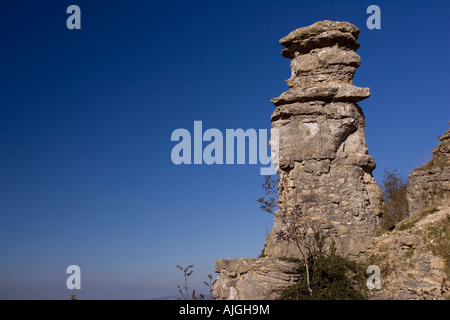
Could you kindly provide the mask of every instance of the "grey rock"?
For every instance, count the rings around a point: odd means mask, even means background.
[[[291,63],[292,76],[287,82],[290,89],[278,97],[271,100],[276,107],[272,115],[272,128],[279,130],[279,208],[272,231],[267,237],[264,251],[270,257],[296,257],[298,253],[297,249],[283,238],[283,214],[299,207],[307,220],[315,217],[319,229],[330,234],[342,254],[355,259],[361,256],[378,226],[378,220],[382,212],[382,201],[381,190],[372,176],[372,172],[376,166],[374,159],[368,153],[364,130],[365,124],[364,115],[360,107],[354,103],[370,97],[369,88],[360,88],[353,85],[353,76],[356,69],[360,64],[360,56],[354,51],[360,46],[357,40],[359,32],[358,27],[346,22],[320,21],[310,26],[295,30],[279,41],[285,48],[282,52],[283,56],[293,59]]]
[[[292,223],[306,223],[310,226],[306,232],[312,235],[312,228],[328,234],[341,254],[352,259],[361,260],[369,245],[378,226],[379,215],[383,212],[381,190],[372,176],[376,163],[369,154],[365,138],[365,122],[363,110],[355,103],[371,96],[369,89],[353,86],[353,76],[360,63],[360,56],[354,51],[359,47],[358,38],[359,28],[346,22],[320,21],[310,26],[295,30],[279,41],[284,47],[282,55],[291,59],[292,76],[287,82],[289,89],[278,97],[271,100],[275,106],[271,119],[273,129],[279,129],[279,167],[278,172],[280,176],[278,204],[279,209],[275,214],[274,224],[271,233],[267,235],[264,247],[265,259],[241,259],[217,260],[216,272],[220,273],[214,285],[214,291],[218,299],[271,299],[276,297],[274,291],[295,281],[295,265],[280,261],[281,258],[299,258],[298,247],[284,235]],[[300,211],[302,216],[291,216],[294,211]],[[285,217],[290,216],[295,221],[288,222]]]
[[[279,290],[293,284],[299,278],[296,272],[297,264],[292,262],[282,261],[276,259],[254,258],[248,258],[246,259],[234,259],[218,260],[216,263],[216,272],[221,274],[216,280],[213,287],[213,294],[217,299],[226,300],[258,300],[275,299],[279,297]]]
[[[321,101],[336,102],[340,101],[347,102],[357,102],[367,98],[370,96],[370,92],[368,88],[360,88],[348,83],[325,83],[327,84],[316,85],[308,87],[295,87],[284,93],[280,97],[271,99],[271,102],[277,106],[296,102],[317,101]]]
[[[359,49],[359,44],[357,40],[359,33],[359,29],[355,26],[347,22],[338,22],[325,20],[317,22],[312,25],[294,30],[279,41],[285,48],[282,52],[283,56],[291,59],[298,55],[307,53],[313,49],[327,47],[332,47],[336,45],[353,50]]]
[[[373,238],[373,243],[365,254],[368,260],[380,267],[382,275],[381,280],[381,289],[370,293],[370,299],[433,300],[440,300],[447,299],[450,291],[445,263],[445,258],[437,254],[430,245],[437,240],[436,235],[432,230],[446,223],[450,213],[450,207],[447,203],[431,216],[424,216],[413,226],[406,231],[395,230],[382,236]]]
[[[410,215],[412,215],[425,208],[437,205],[441,202],[450,199],[450,129],[439,138],[440,141],[437,147],[433,149],[433,155],[429,162],[423,166],[415,169],[409,176],[409,184],[407,190],[407,196]]]

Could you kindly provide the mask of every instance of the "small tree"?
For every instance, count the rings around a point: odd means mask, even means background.
[[[280,291],[280,299],[362,299],[366,297],[363,291],[361,274],[365,275],[362,267],[348,259],[338,256],[333,242],[325,242],[329,235],[321,232],[317,225],[316,226],[302,213],[301,205],[297,205],[293,208],[279,208],[276,199],[279,179],[267,175],[263,187],[265,197],[259,198],[260,208],[266,212],[273,214],[277,211],[277,218],[281,219],[284,227],[281,236],[298,249],[298,258],[287,259],[299,263],[298,270],[299,280],[293,285]]]
[[[271,175],[267,175],[265,178],[265,181],[262,186],[263,190],[264,190],[265,196],[258,199],[257,202],[260,203],[260,208],[265,211],[273,215],[278,207],[277,199],[278,195],[278,191],[279,177],[275,177]]]
[[[392,229],[397,223],[409,216],[408,204],[406,196],[408,183],[406,179],[400,174],[399,174],[395,168],[392,172],[388,167],[384,171],[383,187],[382,187],[385,204],[384,213],[381,220],[382,227],[386,229]]]
[[[312,296],[312,289],[310,288],[309,269],[309,263],[316,249],[316,244],[315,242],[308,233],[310,226],[306,220],[302,219],[301,214],[301,210],[298,205],[296,208],[288,213],[285,209],[278,211],[278,216],[286,227],[283,235],[289,242],[293,241],[299,252],[300,258],[306,270],[306,278],[307,288]],[[260,209],[273,215],[279,209],[277,201],[278,193],[278,186],[280,179],[271,175],[265,176],[265,181],[262,186],[265,196],[258,199],[257,202],[260,203]]]
[[[287,226],[284,233],[284,236],[289,242],[293,242],[298,250],[301,263],[305,269],[305,274],[306,286],[311,296],[314,294],[310,284],[310,265],[313,260],[317,258],[324,245],[325,236],[320,233],[320,231],[315,230],[313,234],[308,230],[313,230],[312,225],[302,215],[300,206],[295,206],[297,207],[288,214],[284,209],[280,214],[283,224]]]

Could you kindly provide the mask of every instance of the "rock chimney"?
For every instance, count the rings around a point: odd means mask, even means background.
[[[291,60],[292,77],[287,80],[288,90],[270,101],[277,107],[271,116],[272,128],[278,130],[279,140],[270,142],[279,146],[277,171],[280,177],[278,206],[272,231],[267,237],[262,257],[258,259],[239,259],[217,260],[216,271],[220,273],[214,285],[214,291],[218,299],[274,299],[274,290],[292,283],[296,278],[296,265],[278,258],[298,257],[298,249],[285,235],[286,217],[295,212],[300,212],[299,219],[307,220],[318,231],[328,234],[342,255],[352,259],[360,259],[367,248],[378,226],[378,218],[381,213],[382,197],[381,189],[371,174],[377,164],[369,154],[365,139],[365,120],[362,110],[356,103],[370,96],[369,89],[353,86],[353,75],[362,62],[355,50],[359,48],[358,38],[359,28],[347,22],[321,21],[309,26],[295,30],[279,41],[284,47],[281,54]]]
[[[271,101],[277,107],[271,116],[272,128],[279,130],[279,209],[276,214],[272,233],[268,235],[264,253],[269,257],[284,257],[296,254],[296,249],[282,238],[284,224],[280,216],[296,209],[307,219],[314,220],[317,228],[329,234],[343,255],[350,258],[358,258],[365,250],[378,226],[378,217],[381,213],[382,196],[381,190],[372,176],[372,172],[376,165],[374,159],[369,155],[365,139],[365,121],[363,112],[356,103],[370,96],[369,89],[353,86],[353,75],[361,63],[360,56],[354,51],[359,48],[358,38],[359,28],[347,22],[321,21],[310,26],[295,30],[279,41],[283,46],[282,55],[291,59],[292,77],[286,81],[290,89]]]

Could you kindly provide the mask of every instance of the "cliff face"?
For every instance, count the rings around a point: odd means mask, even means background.
[[[430,206],[444,199],[450,199],[450,129],[445,133],[439,137],[440,141],[439,145],[433,150],[433,155],[429,162],[423,166],[416,169],[409,175],[409,184],[407,194],[410,214],[413,214],[422,208]]]
[[[264,251],[266,256],[274,258],[298,256],[298,250],[293,243],[285,240],[286,217],[294,213],[301,219],[313,220],[315,229],[327,233],[336,244],[342,255],[357,259],[366,249],[378,225],[378,216],[381,212],[381,191],[371,174],[375,167],[375,161],[368,153],[364,132],[365,122],[363,112],[356,103],[370,96],[369,89],[353,86],[353,76],[360,63],[360,56],[354,51],[359,47],[358,38],[359,30],[352,24],[345,22],[321,21],[310,26],[295,30],[279,41],[285,48],[282,52],[283,56],[291,59],[292,77],[286,81],[290,89],[277,98],[271,100],[277,108],[272,115],[272,128],[279,131],[279,209],[276,213],[272,233],[268,235]]]
[[[433,156],[429,162],[423,166],[416,169],[410,174],[407,195],[410,216],[396,225],[394,231],[375,238],[366,255],[369,262],[378,265],[382,271],[382,289],[372,294],[372,299],[450,299],[450,293],[450,153],[450,129],[440,137],[440,143],[433,151]]]
[[[366,253],[367,264],[377,265],[381,271],[381,290],[372,291],[369,297],[371,299],[399,299],[403,300],[450,299],[450,282],[449,278],[450,272],[450,202],[443,202],[439,206],[420,210],[397,225],[394,231],[375,238]]]
[[[360,56],[354,51],[360,46],[357,40],[359,32],[358,27],[346,22],[320,21],[310,26],[295,30],[279,41],[285,47],[281,55],[291,59],[292,77],[286,81],[290,89],[272,100],[276,108],[272,115],[272,129],[278,130],[279,141],[271,140],[271,146],[278,145],[279,151],[278,172],[280,176],[278,206],[272,231],[267,237],[264,249],[264,257],[259,259],[237,259],[217,260],[216,271],[220,273],[213,287],[217,299],[272,299],[276,297],[274,290],[293,283],[296,279],[295,265],[278,259],[289,257],[298,257],[299,250],[286,235],[286,230],[294,219],[308,222],[315,230],[329,234],[342,255],[358,260],[366,250],[378,226],[378,217],[381,213],[381,191],[371,174],[375,166],[375,161],[368,153],[364,130],[365,122],[363,113],[357,102],[370,96],[369,89],[353,86],[353,76],[360,63]],[[306,233],[314,231],[309,228]]]

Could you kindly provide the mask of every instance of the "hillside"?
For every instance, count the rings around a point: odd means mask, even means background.
[[[377,290],[371,293],[370,299],[450,299],[449,281],[450,269],[450,203],[446,202],[440,206],[424,209],[404,220],[396,226],[395,230],[375,238],[373,244],[367,252],[367,264],[379,265],[381,272],[381,290]]]
[[[413,171],[409,177],[409,183],[407,191],[407,198],[410,216],[396,225],[394,231],[385,234],[375,238],[367,253],[368,263],[380,266],[382,277],[382,289],[370,297],[374,299],[450,299],[450,293],[449,289],[450,261],[450,129],[439,138],[440,143],[433,151],[433,155],[429,162]]]

